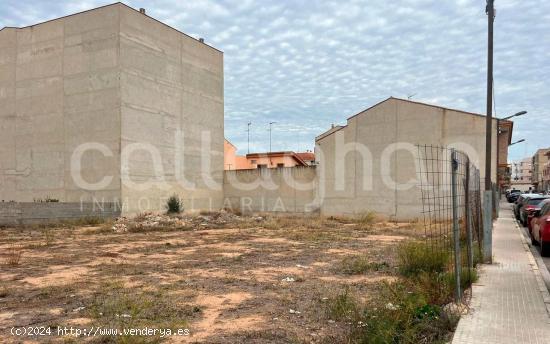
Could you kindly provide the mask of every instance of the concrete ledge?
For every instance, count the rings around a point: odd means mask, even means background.
[[[5,226],[16,225],[32,224],[61,221],[66,220],[74,220],[87,217],[112,218],[120,216],[120,209],[119,205],[113,202],[107,202],[100,204],[89,202],[27,202],[2,202],[0,205],[0,224]]]

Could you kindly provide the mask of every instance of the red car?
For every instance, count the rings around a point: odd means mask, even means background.
[[[540,211],[535,214],[536,216],[532,219],[532,223],[531,238],[533,244],[535,245],[540,243],[542,256],[550,256],[550,202],[546,202],[543,206]]]
[[[527,210],[527,216],[526,223],[528,230],[529,234],[531,235],[533,221],[537,216],[542,208],[546,203],[550,202],[550,199],[544,199],[544,200],[535,206]]]

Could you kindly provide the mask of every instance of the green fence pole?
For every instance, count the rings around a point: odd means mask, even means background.
[[[455,293],[456,301],[458,304],[461,300],[461,283],[460,276],[461,270],[460,247],[460,235],[458,214],[458,210],[457,179],[458,161],[456,155],[456,151],[452,148],[451,155],[451,168],[452,172],[451,177],[452,206],[453,228],[453,235],[455,255],[454,254],[455,276]]]

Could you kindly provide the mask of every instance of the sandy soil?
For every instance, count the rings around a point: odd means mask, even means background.
[[[332,321],[325,314],[325,300],[346,288],[366,299],[375,294],[381,281],[395,278],[395,247],[401,241],[416,235],[414,224],[377,223],[366,230],[350,219],[264,217],[253,221],[228,222],[223,225],[178,228],[116,233],[111,230],[112,223],[93,227],[79,226],[0,228],[0,342],[103,343],[165,342],[170,343],[318,343],[339,342],[349,325]],[[60,326],[88,327],[93,326],[116,327],[135,326],[189,328],[190,336],[131,338],[104,337],[38,336],[15,337],[10,334],[11,327],[40,326],[55,329]],[[343,258],[363,255],[373,262],[388,264],[386,268],[354,275],[343,274],[341,270]]]

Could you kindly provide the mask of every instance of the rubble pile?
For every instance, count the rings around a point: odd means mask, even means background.
[[[117,218],[112,226],[112,230],[119,233],[128,232],[132,232],[160,229],[158,228],[169,229],[196,230],[203,229],[222,228],[231,223],[242,222],[245,218],[228,211],[223,210],[214,212],[205,212],[198,214],[180,214],[174,215],[151,213],[152,212],[142,213],[132,218],[122,217]]]

